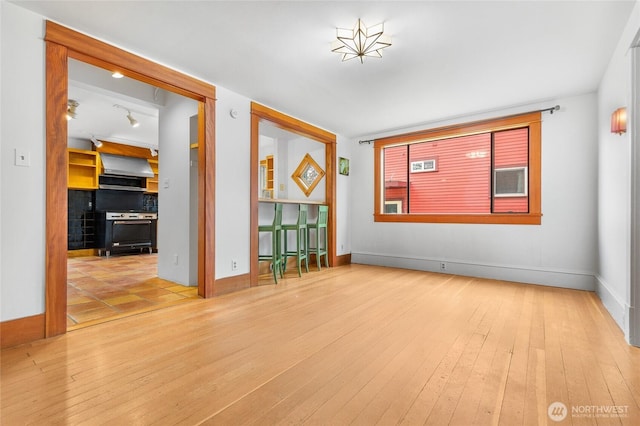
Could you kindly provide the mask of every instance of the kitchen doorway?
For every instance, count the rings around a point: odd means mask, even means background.
[[[197,182],[198,203],[197,212],[197,274],[198,294],[202,297],[211,297],[214,293],[214,195],[214,109],[215,87],[52,22],[46,21],[46,106],[47,110],[46,139],[47,146],[46,165],[47,172],[46,187],[46,214],[45,337],[50,337],[65,333],[67,328],[67,220],[68,154],[67,122],[68,60],[75,59],[113,72],[117,70],[133,78],[196,101],[198,105],[198,136],[199,144],[196,150],[198,159]]]
[[[198,128],[197,122],[198,102],[172,92],[69,58],[68,69],[68,139],[69,161],[68,202],[67,325],[69,330],[183,302],[197,298],[197,261],[197,246]],[[163,204],[185,206],[178,215],[167,208],[164,219],[159,207]],[[167,248],[165,252],[158,252],[158,239]],[[178,245],[183,250],[170,250]]]

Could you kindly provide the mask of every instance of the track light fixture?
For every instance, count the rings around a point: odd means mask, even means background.
[[[140,125],[138,121],[132,116],[131,111],[127,108],[123,106],[118,104],[114,104],[113,107],[123,109],[128,112],[126,117],[129,121],[130,125],[135,128],[140,126],[138,125]]]
[[[76,109],[79,105],[79,104],[76,100],[70,99],[69,99],[67,103],[67,107],[66,118],[68,121],[77,117],[77,114]]]
[[[92,135],[90,139],[91,139],[91,142],[96,146],[94,147],[98,148],[102,147],[103,143],[100,141],[96,139],[94,135]]]
[[[130,112],[127,116],[127,118],[129,121],[131,126],[134,127],[134,128],[139,126],[139,122],[136,119],[132,117],[131,113]]]
[[[98,148],[102,147],[103,143],[95,138],[96,137],[92,135],[91,137],[91,141],[96,148]]]

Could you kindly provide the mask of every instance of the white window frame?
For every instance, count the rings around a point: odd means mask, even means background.
[[[432,172],[437,171],[437,160],[434,158],[430,159],[410,162],[410,173],[415,173]],[[415,167],[419,165],[419,168]]]
[[[528,167],[524,166],[518,167],[496,168],[494,170],[493,194],[494,198],[513,197],[524,197],[528,196]],[[523,192],[509,193],[497,193],[497,174],[500,172],[509,171],[513,171],[515,170],[522,170],[524,177]]]
[[[402,214],[402,200],[390,200],[384,202],[385,206],[390,205],[396,205],[397,207],[396,213],[386,213],[389,214]]]

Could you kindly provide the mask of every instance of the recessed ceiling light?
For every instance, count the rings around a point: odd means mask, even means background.
[[[112,77],[118,79],[123,78],[124,76],[123,74],[118,71],[116,71],[112,73]]]

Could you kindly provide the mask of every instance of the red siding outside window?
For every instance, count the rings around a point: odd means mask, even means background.
[[[385,193],[384,197],[385,201],[385,213],[408,213],[408,173],[407,150],[408,146],[402,146],[392,147],[385,149],[385,165],[384,169]]]
[[[493,196],[494,170],[504,169],[512,173],[507,177],[525,179],[528,163],[528,128],[498,131],[384,148],[384,197],[385,213],[435,214],[439,213],[456,214],[524,213],[528,212],[528,196],[520,194],[515,195],[498,191],[499,196]]]
[[[494,133],[494,170],[528,167],[528,128],[511,130],[498,132]],[[498,213],[510,213],[521,212],[526,213],[529,209],[529,201],[528,196],[515,197],[517,196],[500,197],[496,196],[494,199],[494,205],[493,212]]]
[[[490,134],[480,134],[430,142],[425,142],[408,145],[411,162],[422,160],[436,159],[436,167],[435,171],[415,172],[409,173],[410,188],[409,193],[410,200],[409,213],[490,213],[490,164],[491,139]]]

